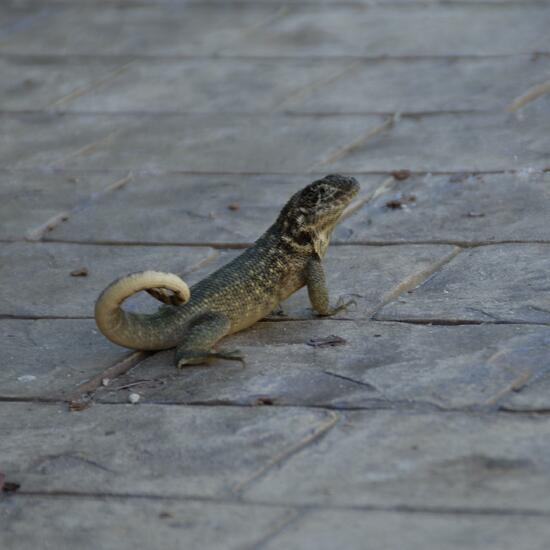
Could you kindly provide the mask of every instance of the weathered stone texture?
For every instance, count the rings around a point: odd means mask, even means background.
[[[108,342],[99,332],[93,320],[58,319],[54,320],[29,320],[1,319],[0,324],[0,340],[3,354],[0,372],[0,397],[21,398],[70,398],[78,385],[98,375],[105,369],[127,357],[131,352],[115,346]]]
[[[73,173],[69,172],[57,173],[5,171],[0,170],[0,239],[11,240],[28,238],[37,239],[46,234],[74,210],[88,206],[92,197],[96,196],[109,186],[123,180],[115,174]]]
[[[135,174],[130,183],[114,193],[99,198],[91,207],[79,212],[46,236],[47,240],[61,240],[68,239],[86,242],[184,243],[251,244],[276,220],[281,208],[291,195],[319,176],[243,175],[191,175],[173,174],[155,175]],[[360,177],[364,193],[383,182],[381,177]],[[120,212],[125,209],[131,210],[132,216],[120,216]]]
[[[425,514],[407,513],[326,510],[309,512],[304,518],[292,523],[282,534],[273,538],[263,547],[267,550],[274,550],[284,547],[300,550],[345,548],[351,550],[378,550],[382,548],[401,548],[405,543],[408,550],[423,550],[427,548],[441,550],[461,550],[465,548],[482,548],[488,550],[514,550],[525,545],[529,540],[529,550],[545,550],[546,541],[550,535],[550,529],[545,518],[539,517],[483,515],[478,516]]]
[[[342,422],[315,445],[290,458],[280,469],[270,471],[245,491],[246,499],[268,499],[273,502],[353,505],[400,506],[437,509],[442,507],[471,509],[550,511],[550,499],[548,495],[550,463],[544,442],[549,437],[550,425],[548,418],[501,414],[485,415],[446,413],[431,414],[380,411],[349,413]]]
[[[548,275],[550,271],[550,244],[507,244],[480,247],[464,251],[421,285],[382,308],[377,317],[384,320],[394,319],[419,321],[446,320],[451,322],[466,321],[497,323],[550,323],[550,287]]]
[[[0,116],[1,141],[0,162],[11,168],[44,168],[91,169],[249,173],[268,172],[282,173],[391,171],[406,168],[417,171],[459,171],[545,170],[548,166],[548,145],[549,119],[528,111],[523,118],[505,114],[438,114],[434,116],[403,116],[391,125],[389,117],[378,115],[349,115],[333,116],[208,114],[198,115],[167,114],[163,116],[124,114],[119,115],[10,113]]]
[[[218,407],[204,408],[190,408],[147,405],[103,405],[86,409],[82,414],[69,412],[66,406],[17,403],[0,403],[0,431],[3,443],[0,453],[3,470],[26,491],[137,494],[141,495],[223,497],[235,496],[241,486],[247,484],[332,427],[338,419],[338,414],[328,411],[291,409]],[[16,430],[13,426],[21,425],[20,418],[25,418],[24,429]]]
[[[226,504],[207,502],[179,502],[172,500],[157,500],[116,498],[27,497],[19,496],[11,499],[0,500],[0,523],[6,547],[21,550],[33,550],[43,548],[46,540],[48,548],[64,550],[76,546],[81,550],[144,548],[162,548],[166,550],[180,550],[184,548],[206,548],[214,550],[239,550],[252,547],[271,533],[279,530],[296,516],[298,512],[280,507],[257,507],[252,505]]]
[[[550,241],[550,226],[547,206],[550,201],[550,174],[526,168],[514,174],[493,174],[414,175],[396,185],[389,194],[381,197],[372,205],[364,208],[335,231],[335,238],[341,240],[373,242],[409,242],[444,241],[468,243],[503,241]]]
[[[460,326],[456,327],[424,326],[399,323],[333,321],[260,323],[247,331],[224,340],[219,347],[223,349],[239,349],[246,358],[246,366],[219,360],[208,366],[186,368],[182,371],[175,371],[172,351],[157,354],[147,359],[109,386],[100,390],[95,399],[102,402],[127,402],[129,392],[138,392],[146,402],[167,403],[222,403],[248,405],[266,402],[277,405],[328,406],[338,408],[394,408],[405,407],[428,410],[467,408],[494,411],[502,399],[531,380],[536,380],[546,372],[545,359],[550,339],[550,327],[504,326]]]
[[[0,244],[0,315],[36,317],[46,316],[65,317],[92,317],[94,304],[100,292],[110,283],[123,274],[151,269],[182,274],[199,266],[217,254],[214,250],[207,248],[192,248],[179,255],[175,248],[149,247],[90,246],[59,243],[22,243]],[[72,271],[79,272],[83,267],[87,270],[87,276],[71,276]]]

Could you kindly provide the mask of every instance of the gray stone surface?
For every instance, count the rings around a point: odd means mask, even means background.
[[[281,535],[273,537],[263,548],[270,550],[281,548],[331,550],[335,548],[345,548],[351,550],[378,550],[382,548],[400,548],[404,546],[410,550],[423,550],[430,548],[441,550],[460,550],[468,548],[483,548],[489,550],[511,550],[527,547],[531,550],[545,550],[550,531],[546,518],[518,517],[479,516],[420,514],[329,510],[319,512],[311,512],[297,522],[293,522]]]
[[[304,322],[262,322],[249,330],[223,340],[219,348],[239,349],[246,358],[246,367],[219,360],[208,366],[189,367],[182,371],[175,371],[172,351],[157,354],[147,359],[108,387],[100,389],[95,399],[102,402],[127,402],[129,392],[139,393],[144,401],[157,403],[252,404],[265,401],[278,405],[308,405],[341,408],[389,408],[403,406],[429,410],[467,408],[493,410],[510,392],[531,380],[536,380],[548,370],[545,361],[550,340],[550,327],[504,326],[460,326],[456,327],[422,326],[398,323],[333,321],[308,321]],[[312,347],[312,341],[342,337],[346,343],[337,346]]]
[[[502,110],[530,87],[540,83],[542,74],[548,71],[550,60],[546,57],[537,58],[529,55],[508,57],[448,59],[396,59],[359,62],[353,68],[332,81],[291,98],[282,107],[294,112],[324,113],[395,112],[424,112],[470,110],[476,111],[489,110]]]
[[[117,191],[98,198],[91,206],[77,213],[44,237],[48,240],[73,240],[86,242],[187,243],[251,243],[275,220],[281,207],[291,194],[319,176],[290,175],[226,176],[165,174],[159,175],[135,174],[129,183]],[[550,197],[550,174],[526,168],[514,174],[492,174],[414,175],[396,184],[394,188],[338,226],[334,234],[334,242],[461,242],[469,243],[516,240],[550,240],[550,227],[546,205]],[[381,184],[385,177],[357,174],[363,193],[371,192]],[[403,208],[388,208],[388,201],[401,201]],[[119,212],[131,208],[132,217],[120,217]],[[223,196],[225,201],[216,201],[218,196]],[[176,196],[181,196],[180,200],[169,200]]]
[[[448,59],[391,59],[383,61],[359,61],[346,59],[286,60],[216,59],[206,64],[200,59],[135,59],[130,56],[114,58],[100,56],[91,58],[85,65],[76,58],[37,58],[32,56],[0,59],[0,68],[4,77],[0,89],[4,99],[3,110],[27,110],[50,109],[75,112],[177,112],[200,113],[230,112],[247,113],[286,111],[306,113],[424,112],[470,110],[501,110],[532,86],[538,83],[550,64],[548,57],[520,56],[507,57]]]
[[[497,9],[489,5],[472,6],[414,5],[405,10],[400,5],[362,7],[356,5],[284,6],[252,3],[225,5],[171,3],[167,5],[104,5],[100,11],[92,5],[59,4],[46,8],[8,6],[5,10],[6,23],[0,36],[0,52],[14,53],[183,55],[206,54],[273,56],[314,56],[444,55],[479,55],[512,54],[550,50],[547,28],[548,6],[534,4],[501,6]],[[490,41],[483,31],[488,27],[501,29]]]
[[[414,175],[395,186],[392,192],[381,197],[372,205],[364,208],[335,231],[335,239],[356,242],[417,242],[442,241],[468,243],[503,241],[550,241],[550,229],[547,206],[550,200],[550,174],[525,169],[513,174],[492,174]],[[390,208],[386,205],[391,201],[398,201],[402,208]]]
[[[550,94],[533,95],[515,114],[505,112],[511,102],[549,79],[548,0],[313,0],[221,2],[170,0],[9,0],[0,6],[0,316],[0,486],[0,545],[12,548],[225,548],[403,548],[403,540],[412,550],[546,549],[550,509],[549,396],[548,172]],[[283,305],[282,312],[219,345],[243,350],[248,365],[225,361],[177,372],[170,353],[130,354],[98,335],[91,317],[94,300],[105,285],[126,272],[147,268],[175,271],[192,284],[233,257],[268,226],[289,194],[318,176],[339,171],[359,177],[366,194],[402,168],[414,173],[338,228],[325,264],[333,301],[346,294],[358,305],[334,319],[313,318],[304,290]],[[84,411],[70,413],[66,401],[95,388]],[[154,300],[139,296],[124,307],[149,311]],[[8,495],[9,482],[22,484],[18,492]],[[87,267],[85,278],[70,274]]]
[[[60,221],[60,216],[70,214],[73,210],[88,206],[92,198],[120,179],[114,174],[90,174],[65,172],[61,173],[34,173],[0,170],[0,239],[14,240],[36,235],[36,239],[46,232],[50,221],[54,225]]]
[[[0,116],[0,128],[3,134],[13,134],[0,152],[0,161],[10,167],[24,168],[50,166],[61,168],[143,170],[176,170],[206,172],[287,172],[306,171],[315,164],[323,162],[334,153],[380,125],[383,120],[380,116],[348,117],[336,121],[330,117],[317,118],[284,116],[203,115],[171,115],[159,116],[135,114],[99,115],[67,114],[11,114]]]
[[[201,59],[152,61],[143,59],[132,61],[116,76],[73,99],[69,99],[54,108],[67,111],[104,112],[137,111],[141,112],[240,113],[272,112],[283,108],[285,100],[298,96],[339,76],[352,66],[351,61],[323,60],[316,62],[297,60],[289,60],[283,63],[267,60],[215,59],[206,65]]]
[[[438,509],[444,507],[474,510],[478,509],[538,511],[548,513],[550,506],[549,492],[550,464],[545,444],[550,432],[549,418],[507,414],[483,415],[451,413],[430,414],[378,411],[347,413],[343,420],[315,445],[292,457],[276,470],[272,470],[244,489],[244,498],[276,502],[358,506],[377,505]]]
[[[67,98],[58,106],[61,107],[69,97],[94,88],[100,82],[113,77],[117,68],[122,64],[110,59],[91,60],[85,64],[79,61],[70,59],[59,59],[59,57],[42,58],[17,56],[16,58],[8,57],[0,57],[0,67],[3,77],[0,83],[0,92],[3,110],[39,110],[51,108],[64,98]]]
[[[260,507],[249,505],[163,500],[52,497],[48,498],[20,496],[0,501],[0,521],[5,547],[26,550],[41,548],[65,550],[77,545],[79,549],[86,550],[132,548],[162,548],[166,550],[180,550],[184,548],[206,548],[214,550],[240,550],[244,548],[251,548],[277,532],[297,515],[296,511],[279,507]]]
[[[86,242],[122,242],[188,244],[206,243],[247,244],[254,242],[276,219],[283,205],[297,191],[321,175],[261,175],[257,176],[231,175],[135,174],[130,183],[113,193],[99,198],[91,207],[79,212],[46,236],[48,240],[74,240]],[[365,194],[381,184],[384,177],[359,177]],[[119,216],[126,208],[132,212],[132,216]]]
[[[105,369],[121,361],[131,353],[108,342],[99,332],[93,320],[58,319],[54,320],[30,320],[0,319],[0,339],[2,350],[2,367],[0,371],[0,398],[29,398],[66,399],[73,395],[77,386],[98,375]]]
[[[416,171],[440,171],[444,165],[447,171],[459,171],[543,170],[548,167],[548,136],[550,129],[550,119],[535,112],[526,112],[522,118],[505,114],[444,114],[432,116],[418,116],[404,117],[396,123],[392,129],[378,135],[361,146],[354,149],[340,159],[330,164],[330,169],[338,171],[381,171],[405,168]]]
[[[286,15],[265,26],[250,31],[223,50],[224,54],[272,56],[276,55],[299,56],[383,56],[485,55],[526,53],[535,51],[548,52],[550,48],[550,40],[546,26],[550,8],[546,5],[527,5],[519,4],[495,7],[489,5],[469,6],[432,4],[414,5],[408,10],[400,6],[377,6],[329,5],[316,8],[303,5],[290,9]],[[499,28],[489,41],[483,29]]]
[[[388,118],[374,115],[316,116],[175,115],[163,116],[121,114],[116,116],[72,114],[58,115],[9,113],[0,116],[0,126],[3,136],[0,162],[11,168],[40,168],[46,166],[77,169],[166,170],[243,173],[272,172],[335,172],[389,171],[405,168],[420,171],[439,171],[443,165],[449,171],[483,171],[529,169],[542,170],[548,166],[547,145],[550,126],[549,119],[530,112],[521,118],[504,114],[473,114],[402,117],[392,128],[372,135]]]
[[[388,304],[376,316],[382,320],[401,319],[430,321],[434,320],[524,323],[550,323],[550,287],[548,275],[550,271],[550,244],[506,244],[480,247],[464,251],[432,277],[411,292]]]
[[[149,405],[111,405],[93,406],[80,413],[69,413],[66,406],[23,403],[0,403],[0,431],[3,443],[0,453],[3,470],[26,491],[108,493],[170,496],[231,497],[243,485],[251,483],[269,469],[277,466],[295,452],[317,439],[338,421],[338,414],[322,410],[229,407],[191,408]],[[25,418],[24,429],[13,429],[14,425],[20,425],[21,417]]]
[[[0,53],[73,55],[77,54],[130,55],[209,55],[217,53],[239,37],[240,33],[255,26],[266,24],[281,13],[280,6],[227,5],[219,4],[215,7],[198,3],[191,6],[176,3],[160,6],[147,2],[142,4],[120,5],[103,3],[100,10],[95,4],[67,3],[47,6],[9,4],[3,8],[6,23],[0,36]]]
[[[210,260],[218,253],[214,250],[202,247],[181,249],[170,247],[148,247],[92,246],[56,243],[22,243],[0,244],[0,315],[39,317],[43,316],[68,317],[92,317],[94,304],[99,294],[108,284],[125,273],[153,269],[183,274]],[[71,272],[83,268],[88,270],[88,276],[71,276]]]

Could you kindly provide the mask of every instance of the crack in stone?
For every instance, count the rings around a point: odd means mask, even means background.
[[[330,376],[348,381],[355,384],[363,386],[372,391],[375,391],[381,394],[383,393],[377,388],[373,385],[369,383],[360,381],[349,377],[328,371],[323,371],[323,373]]]
[[[263,535],[260,540],[249,546],[245,547],[245,550],[260,550],[267,543],[271,541],[288,529],[292,525],[294,525],[305,518],[312,511],[305,509],[298,509],[293,507],[282,521],[268,532],[267,534]]]
[[[369,317],[374,319],[377,314],[387,305],[396,299],[405,292],[421,285],[428,279],[432,277],[464,250],[460,247],[455,247],[452,251],[441,259],[435,262],[425,269],[417,273],[413,273],[404,279],[388,292],[385,295],[377,306],[370,310]]]
[[[323,166],[332,164],[361,148],[371,139],[388,130],[391,130],[397,121],[397,116],[395,115],[389,117],[380,125],[370,130],[365,134],[346,145],[333,152],[322,160],[316,163],[310,168],[310,172]]]
[[[198,495],[165,495],[141,493],[123,493],[57,490],[53,491],[31,491],[23,488],[11,496],[12,499],[30,497],[53,498],[95,499],[132,500],[144,500],[174,502],[195,502],[242,507],[257,507],[281,509],[286,508],[309,511],[341,511],[390,512],[408,514],[475,516],[521,516],[550,517],[550,511],[525,508],[509,508],[489,507],[433,506],[426,505],[420,506],[408,504],[386,505],[369,504],[361,505],[337,504],[324,504],[297,502],[277,502],[252,499],[240,499]]]
[[[280,466],[294,456],[307,447],[316,442],[325,435],[338,423],[341,418],[339,414],[333,411],[327,412],[329,420],[315,427],[312,433],[309,434],[274,457],[253,474],[246,479],[234,485],[231,489],[231,493],[239,497],[250,485],[265,475],[276,466]]]

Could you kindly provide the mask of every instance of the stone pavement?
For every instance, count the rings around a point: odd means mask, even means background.
[[[528,98],[516,112],[507,110],[513,101],[550,78],[550,0],[247,0],[238,2],[166,0],[6,0],[0,9],[0,447],[0,537],[2,549],[298,549],[547,550],[550,531],[550,95]],[[366,194],[393,176],[394,188],[338,227],[325,264],[332,296],[353,296],[358,306],[330,320],[313,317],[304,290],[290,298],[276,315],[223,343],[246,353],[247,367],[225,361],[175,372],[171,351],[153,354],[127,351],[108,342],[96,329],[92,316],[95,297],[111,280],[127,272],[149,268],[177,272],[192,284],[236,255],[268,226],[292,192],[331,171],[357,176]],[[143,310],[154,307],[153,300],[139,296],[127,307]],[[138,404],[128,404],[131,392],[140,395]]]

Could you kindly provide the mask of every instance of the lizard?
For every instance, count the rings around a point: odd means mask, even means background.
[[[175,358],[177,367],[199,364],[218,358],[244,361],[238,351],[214,351],[213,347],[224,337],[247,328],[273,311],[283,300],[306,285],[311,306],[319,316],[331,316],[347,308],[353,301],[345,303],[341,298],[335,306],[331,306],[322,263],[333,231],[346,209],[361,188],[356,178],[334,174],[315,181],[293,195],[284,206],[276,220],[254,244],[233,260],[191,287],[175,274],[156,271],[144,271],[130,274],[114,281],[100,294],[95,307],[95,317],[98,328],[112,342],[135,350],[161,350],[176,347]],[[126,298],[143,289],[163,303],[156,313],[144,314],[125,312],[121,306]]]

